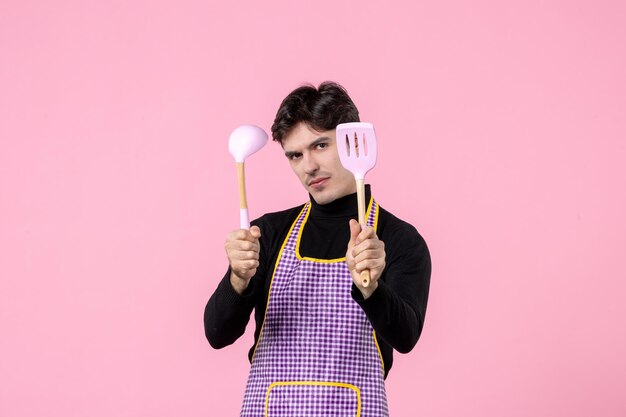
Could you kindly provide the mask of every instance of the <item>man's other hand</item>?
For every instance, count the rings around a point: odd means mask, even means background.
[[[231,270],[230,281],[232,286],[237,293],[241,295],[249,285],[250,280],[254,275],[259,265],[259,253],[260,247],[259,240],[261,232],[258,226],[252,226],[249,230],[243,229],[234,230],[228,234],[225,244],[225,248]]]
[[[350,220],[350,238],[346,255],[346,262],[351,273],[352,279],[366,300],[375,291],[378,285],[378,281],[385,267],[385,255],[384,242],[378,239],[373,227],[369,226],[361,227],[356,220]],[[360,275],[363,270],[370,270],[370,281],[368,286],[364,288]]]

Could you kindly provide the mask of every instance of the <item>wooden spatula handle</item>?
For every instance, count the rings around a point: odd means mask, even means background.
[[[363,287],[366,288],[369,286],[370,278],[370,272],[369,270],[365,270],[361,272],[360,276],[361,282]]]
[[[363,227],[367,225],[367,220],[365,210],[365,190],[364,179],[357,179],[356,182],[357,193],[358,215],[359,224]],[[370,280],[370,270],[363,270],[360,275],[361,282],[363,287],[368,287]]]

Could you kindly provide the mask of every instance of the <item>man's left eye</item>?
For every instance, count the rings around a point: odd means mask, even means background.
[[[317,145],[319,149],[323,149],[327,147],[329,145],[326,143],[321,143],[317,144]]]

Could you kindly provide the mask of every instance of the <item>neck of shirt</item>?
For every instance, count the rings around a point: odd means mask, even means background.
[[[318,204],[310,194],[309,196],[311,203],[311,210],[309,216],[316,218],[327,218],[331,217],[336,218],[358,218],[358,210],[356,193],[352,193],[326,204]],[[365,185],[365,194],[366,210],[371,198],[370,185]]]

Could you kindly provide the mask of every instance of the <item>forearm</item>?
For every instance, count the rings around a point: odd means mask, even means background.
[[[251,312],[254,306],[254,291],[252,286],[248,287],[240,296],[232,286],[230,280],[230,268],[205,306],[204,319],[205,334],[211,346],[217,349],[230,345],[242,335],[250,318]]]
[[[423,327],[423,318],[409,302],[398,295],[391,287],[382,280],[378,282],[378,287],[369,298],[364,299],[357,288],[353,285],[353,299],[361,306],[377,334],[381,338],[398,352],[407,353],[414,347],[418,340]]]
[[[378,281],[378,286],[369,297],[365,297],[353,286],[352,296],[361,307],[370,321],[378,336],[394,349],[402,353],[409,352],[416,344],[422,332],[426,310],[430,283],[431,267],[430,253],[424,240],[414,227],[405,222],[397,222],[391,226],[388,222],[381,232],[381,240],[385,242],[385,267]]]

